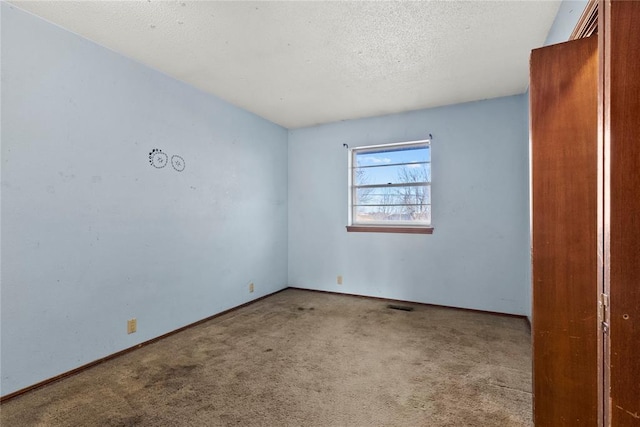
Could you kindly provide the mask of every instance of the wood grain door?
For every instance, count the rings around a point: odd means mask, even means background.
[[[607,395],[609,425],[617,427],[640,426],[640,1],[607,1],[604,6],[604,49],[603,56],[604,70],[604,144],[606,156],[605,183],[607,198],[605,202],[605,216],[606,256],[605,283],[609,297],[609,334],[604,336],[608,338]]]
[[[533,310],[532,317],[533,351],[534,416],[536,426],[597,426],[601,418],[602,406],[599,402],[599,365],[602,361],[598,354],[599,327],[597,311],[599,294],[602,290],[602,263],[598,253],[602,245],[598,232],[598,166],[598,41],[595,36],[546,47],[532,51],[530,67],[531,146],[532,154],[532,250]]]

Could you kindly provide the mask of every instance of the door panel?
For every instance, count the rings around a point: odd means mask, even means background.
[[[602,265],[598,256],[598,214],[597,207],[598,185],[598,44],[596,36],[533,50],[531,57],[531,82],[530,86],[532,171],[533,356],[534,418],[537,426],[583,425],[598,426],[598,337],[597,300],[600,290],[598,270]]]
[[[640,2],[616,1],[605,4],[605,42],[604,63],[606,68],[605,81],[605,117],[604,136],[606,152],[610,153],[606,176],[609,192],[608,214],[606,218],[605,234],[609,243],[606,258],[608,275],[605,282],[610,296],[609,318],[610,325],[608,357],[610,394],[608,410],[612,427],[640,426],[640,31],[638,25],[640,21]]]

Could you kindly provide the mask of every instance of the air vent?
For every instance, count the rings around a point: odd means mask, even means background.
[[[414,308],[410,306],[398,305],[393,304],[389,304],[388,306],[387,304],[387,308],[396,310],[405,311],[413,311],[414,309]]]

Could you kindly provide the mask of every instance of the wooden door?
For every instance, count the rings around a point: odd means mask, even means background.
[[[598,43],[596,36],[532,50],[530,69],[531,76],[530,89],[532,167],[532,249],[533,311],[532,315],[534,416],[536,426],[597,426],[601,415],[598,392],[599,382],[598,328],[597,303],[602,287],[601,278],[602,264],[598,252],[602,242],[598,235]]]
[[[604,65],[604,143],[606,156],[605,183],[607,198],[605,204],[605,224],[606,254],[605,283],[609,297],[609,326],[607,357],[608,361],[607,398],[608,425],[617,427],[640,426],[640,2],[630,1],[605,2],[604,13],[604,51],[602,56]]]

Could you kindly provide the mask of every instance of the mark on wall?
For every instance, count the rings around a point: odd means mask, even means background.
[[[172,166],[176,171],[181,172],[185,169],[185,164],[184,160],[181,156],[175,155],[174,154],[171,158],[171,162]]]
[[[167,163],[168,157],[162,150],[158,149],[153,149],[149,154],[149,161],[152,166],[159,169],[165,167]]]
[[[63,182],[68,182],[74,179],[75,178],[75,174],[65,174],[64,172],[60,171],[59,170],[58,174],[61,178]]]
[[[150,165],[158,169],[164,168],[169,161],[168,155],[160,149],[154,148],[149,154],[149,161]],[[181,156],[177,155],[172,155],[170,162],[174,170],[181,172],[184,170],[186,165],[184,160]]]

